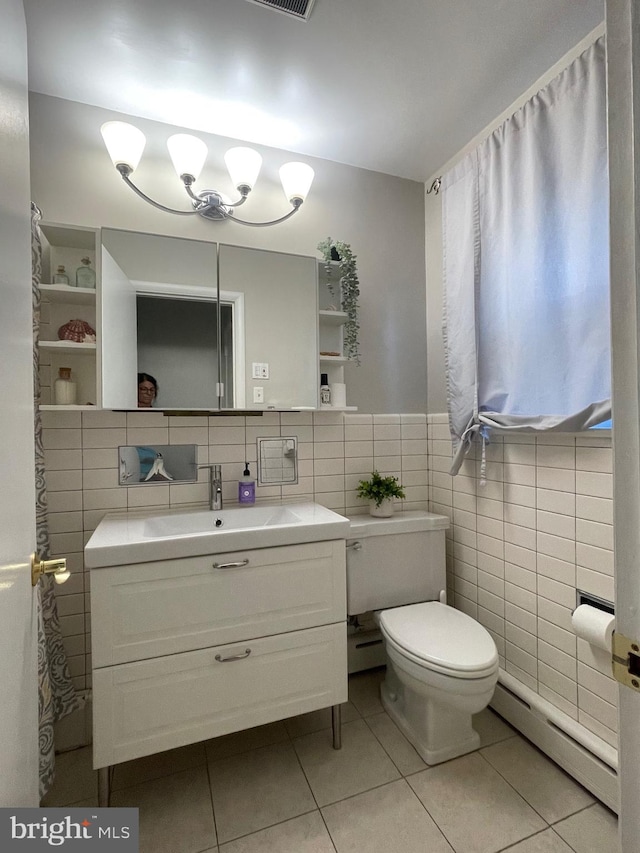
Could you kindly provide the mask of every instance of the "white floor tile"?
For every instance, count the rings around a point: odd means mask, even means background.
[[[567,774],[548,758],[520,737],[516,737],[482,750],[482,755],[521,795],[548,823],[553,823],[579,811],[594,802],[593,797]]]
[[[394,851],[407,853],[454,853],[452,848],[409,786],[403,779],[383,786],[322,809],[322,813],[338,853],[390,853]]]
[[[259,830],[315,809],[316,803],[290,743],[281,743],[209,763],[209,772],[214,810],[219,844]]]
[[[222,845],[218,853],[335,853],[335,849],[319,812],[315,811]]]
[[[364,721],[358,720],[345,724],[342,728],[342,747],[339,751],[332,748],[331,732],[326,730],[295,739],[294,745],[304,772],[319,806],[324,806],[399,778],[399,772]]]
[[[140,853],[197,853],[215,846],[217,842],[206,765],[198,768],[181,772],[115,792],[111,796],[111,807],[134,807],[139,808]]]
[[[441,830],[457,853],[494,853],[545,828],[546,824],[497,772],[476,752],[410,776],[407,780]]]
[[[577,853],[616,853],[620,850],[618,836],[617,817],[602,805],[598,803],[554,825],[554,829],[570,846]]]

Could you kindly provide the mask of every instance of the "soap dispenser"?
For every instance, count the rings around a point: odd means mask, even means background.
[[[245,461],[245,467],[242,478],[239,480],[238,487],[238,502],[241,504],[255,504],[255,481],[252,477],[249,468],[249,463]]]

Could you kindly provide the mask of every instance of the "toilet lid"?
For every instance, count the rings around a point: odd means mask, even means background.
[[[380,627],[394,644],[416,658],[443,670],[466,677],[473,673],[485,673],[498,665],[498,655],[494,641],[484,627],[464,613],[439,602],[426,602],[383,611],[380,616]]]

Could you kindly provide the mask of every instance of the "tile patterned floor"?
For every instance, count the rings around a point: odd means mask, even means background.
[[[378,697],[381,670],[351,676],[348,702],[343,709],[343,746],[339,752],[332,749],[329,709],[119,765],[114,771],[112,805],[139,807],[142,853],[407,853],[617,853],[617,818],[587,792],[489,709],[474,720],[483,742],[479,751],[434,767],[426,765],[383,710]],[[91,750],[86,748],[57,756],[57,778],[43,805],[97,805],[97,775],[91,768]]]

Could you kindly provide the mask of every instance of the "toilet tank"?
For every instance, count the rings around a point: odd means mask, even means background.
[[[347,613],[351,615],[428,600],[437,600],[446,586],[445,532],[449,526],[449,518],[422,511],[397,512],[391,518],[375,518],[364,515],[351,517],[351,529],[347,545]]]

